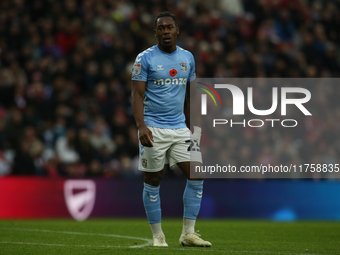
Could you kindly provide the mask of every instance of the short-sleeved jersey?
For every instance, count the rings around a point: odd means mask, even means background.
[[[132,80],[146,82],[146,86],[143,103],[144,107],[144,121],[146,125],[160,128],[177,129],[186,127],[184,111],[184,105],[187,81],[192,81],[196,78],[195,71],[195,64],[193,56],[189,51],[185,50],[176,45],[176,50],[172,53],[168,53],[161,51],[156,45],[144,51],[137,56],[132,71]]]

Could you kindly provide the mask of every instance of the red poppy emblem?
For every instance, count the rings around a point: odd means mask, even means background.
[[[175,77],[177,73],[177,70],[175,69],[173,69],[169,71],[169,73],[171,77]]]

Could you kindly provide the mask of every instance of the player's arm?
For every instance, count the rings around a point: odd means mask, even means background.
[[[200,109],[199,104],[198,96],[199,96],[197,92],[195,80],[191,82],[187,82],[186,93],[185,100],[189,116],[190,116],[190,126],[193,126],[194,131],[193,132],[193,136],[198,140],[198,144],[200,144],[201,132],[201,128],[200,117],[199,113],[196,109]],[[193,105],[193,112],[191,112],[190,105]]]
[[[133,80],[132,87],[132,103],[131,101],[132,106],[132,110],[136,123],[137,127],[139,131],[139,139],[142,145],[148,147],[153,147],[153,143],[152,145],[153,140],[152,133],[147,127],[145,124],[144,119],[144,113],[143,98],[145,91],[146,86],[146,82],[144,81],[137,81]]]
[[[199,144],[200,144],[202,131],[200,127],[201,125],[201,116],[199,112],[195,109],[200,109],[199,102],[200,104],[199,97],[199,96],[197,92],[196,85],[195,60],[193,55],[190,55],[191,61],[191,67],[189,76],[189,80],[187,84],[185,96],[185,100],[190,118],[190,126],[194,127],[193,137],[197,139],[198,143]],[[191,112],[190,105],[193,105],[193,112]]]
[[[193,55],[190,53],[188,56],[188,60],[190,68],[189,71],[189,75],[186,88],[186,94],[185,98],[186,104],[190,117],[190,127],[200,127],[200,116],[197,110],[198,109],[200,109],[200,105],[199,107],[200,102],[198,96],[199,98],[196,87],[196,80],[195,65],[195,61]],[[193,112],[191,112],[191,106],[193,106],[192,108]]]
[[[190,116],[190,92],[191,82],[187,82],[186,91],[185,100],[188,113]]]
[[[195,80],[191,82],[187,82],[186,93],[185,97],[185,101],[188,113],[190,122],[190,127],[195,126],[200,126],[200,118],[199,111],[196,109],[200,109],[200,106],[199,95],[197,92]],[[193,112],[191,112],[191,106],[193,106]]]

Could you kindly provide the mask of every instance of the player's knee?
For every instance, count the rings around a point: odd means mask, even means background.
[[[150,185],[155,186],[159,186],[160,184],[161,179],[162,177],[162,173],[160,172],[157,172],[153,173],[145,173],[144,176],[144,182]]]
[[[153,178],[149,178],[145,180],[145,184],[146,183],[153,186],[159,186],[160,184],[161,178],[157,177],[151,177]]]

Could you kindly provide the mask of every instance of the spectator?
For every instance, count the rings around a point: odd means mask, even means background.
[[[79,130],[75,146],[75,148],[78,154],[79,154],[80,162],[83,163],[88,166],[94,160],[96,153],[94,148],[90,142],[90,134],[88,130],[86,129],[83,129]]]
[[[20,144],[20,148],[16,150],[16,151],[13,164],[12,173],[12,174],[17,175],[32,175],[36,174],[36,169],[33,158],[32,157],[29,153],[29,148],[30,144],[27,140],[22,140]]]
[[[13,108],[10,113],[9,119],[6,124],[5,129],[5,133],[9,144],[12,149],[19,149],[21,140],[23,135],[24,128],[23,117],[21,112],[17,109]]]
[[[61,163],[66,164],[72,164],[77,163],[79,159],[79,155],[75,149],[76,139],[76,134],[74,130],[75,129],[69,129],[66,134],[66,136],[60,136],[56,142],[56,151]]]
[[[170,9],[177,15],[180,28],[179,46],[191,51],[196,59],[196,75],[200,77],[340,77],[339,57],[339,4],[333,1],[280,1],[224,0],[219,2],[199,1],[153,1],[141,4],[136,1],[53,0],[45,1],[13,1],[5,0],[0,2],[0,147],[13,173],[46,173],[51,176],[57,176],[58,172],[76,177],[96,175],[112,178],[122,177],[131,178],[136,177],[134,159],[138,154],[138,141],[130,105],[131,81],[131,70],[135,56],[155,43],[151,33],[154,14],[165,9]],[[278,136],[267,130],[265,135],[255,130],[247,130],[242,134],[238,131],[229,131],[227,141],[222,137],[213,142],[207,131],[201,142],[217,147],[222,144],[228,145],[221,153],[228,155],[228,160],[238,165],[242,160],[256,165],[256,160],[275,162],[332,162],[340,153],[339,139],[333,139],[340,131],[338,125],[331,120],[339,117],[337,99],[340,94],[339,88],[331,92],[321,89],[314,93],[318,96],[317,113],[309,120],[303,120],[298,132],[290,136],[284,133]],[[258,106],[266,105],[268,96],[266,89],[259,89],[254,96],[254,103]],[[226,102],[225,114],[230,117],[230,106]],[[23,164],[19,159],[28,164],[27,170],[22,169]],[[330,109],[330,117],[324,115],[325,109]],[[13,153],[14,162],[8,159]],[[32,143],[32,126],[34,130],[34,138]],[[236,136],[243,146],[238,146]]]
[[[95,148],[97,152],[101,150],[101,148],[105,147],[107,149],[108,153],[114,153],[116,149],[116,145],[115,144],[109,135],[105,133],[105,127],[103,123],[99,122],[97,122],[94,127],[93,132],[93,133],[90,137],[90,141],[91,145]]]

